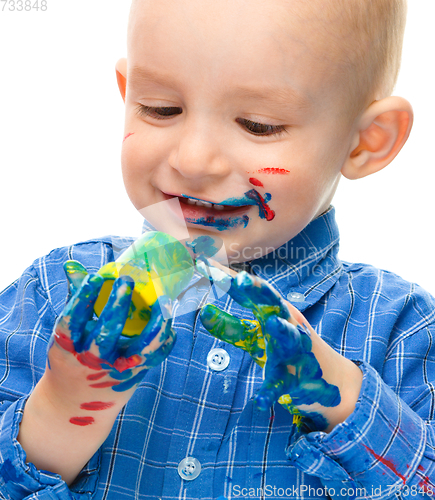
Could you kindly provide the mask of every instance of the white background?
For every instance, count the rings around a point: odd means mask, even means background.
[[[126,55],[126,34],[129,0],[47,0],[48,11],[16,12],[0,11],[0,263],[0,289],[8,285],[37,257],[56,247],[107,234],[139,236],[141,227],[141,217],[130,204],[123,188],[120,170],[120,154],[123,135],[123,103],[117,88],[114,66],[117,59]],[[342,235],[341,256],[344,260],[366,262],[393,271],[411,281],[417,282],[435,294],[433,200],[435,196],[434,123],[435,104],[434,100],[435,0],[410,0],[402,70],[395,94],[405,96],[415,107],[415,123],[411,137],[397,159],[382,172],[358,181],[343,180],[334,201]]]

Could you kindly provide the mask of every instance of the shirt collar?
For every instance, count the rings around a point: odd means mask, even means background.
[[[266,280],[279,291],[284,298],[288,300],[301,311],[303,311],[317,302],[337,281],[342,273],[342,263],[338,257],[339,241],[339,232],[335,217],[335,208],[331,206],[327,211],[309,223],[299,234],[276,250],[263,257],[253,260],[249,264],[250,272]],[[156,229],[145,219],[143,226],[143,232]]]
[[[251,272],[266,280],[279,291],[284,298],[288,300],[301,311],[303,311],[317,302],[337,281],[342,273],[342,264],[338,257],[339,241],[339,232],[335,217],[335,208],[331,206],[327,211],[312,221],[296,236],[273,252],[261,258],[251,261]]]

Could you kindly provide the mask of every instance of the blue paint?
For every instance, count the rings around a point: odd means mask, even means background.
[[[237,207],[240,206],[252,205],[253,206],[257,205],[259,208],[259,215],[261,219],[273,220],[274,214],[267,205],[271,198],[271,193],[266,193],[263,198],[255,189],[253,189],[244,193],[243,197],[235,198],[235,197],[226,199],[221,203],[222,205],[233,206]]]
[[[191,242],[186,242],[186,246],[192,250],[196,255],[202,255],[206,257],[211,257],[218,253],[223,244],[222,239],[216,237],[206,236],[204,235],[197,238]]]
[[[148,369],[161,363],[169,354],[175,342],[175,334],[172,328],[172,320],[164,319],[171,316],[172,302],[169,297],[162,296],[153,304],[147,325],[140,335],[128,337],[122,335],[125,323],[131,312],[131,299],[134,287],[134,280],[128,276],[123,276],[115,280],[107,303],[98,319],[93,319],[94,304],[106,279],[98,274],[88,274],[84,267],[77,263],[70,263],[65,268],[70,287],[75,293],[65,307],[57,323],[58,346],[67,350],[83,364],[93,369],[107,371],[107,378],[119,383],[111,388],[116,392],[123,392],[136,386],[144,377]],[[160,342],[154,351],[149,351],[148,347],[155,338]],[[90,348],[95,344],[98,349],[98,356],[91,353]],[[48,345],[50,349],[54,343],[53,338]]]
[[[120,354],[118,348],[118,340],[121,335],[126,320],[130,313],[131,296],[132,296],[134,285],[134,280],[126,275],[117,279],[114,284],[107,303],[95,326],[91,335],[88,335],[87,344],[88,350],[93,339],[99,348],[100,357],[110,363],[114,363]]]
[[[68,261],[64,263],[63,267],[67,278],[68,284],[68,288],[70,296],[75,295],[79,289],[84,279],[88,273],[82,264],[77,261]]]
[[[227,289],[229,294],[236,302],[252,311],[259,323],[266,342],[266,359],[264,381],[254,400],[259,409],[268,410],[281,396],[290,394],[292,406],[318,404],[324,407],[334,407],[340,404],[341,399],[338,387],[328,383],[323,378],[323,373],[319,364],[312,351],[312,342],[307,329],[299,325],[295,326],[288,321],[291,316],[285,303],[279,294],[266,281],[245,272],[239,273],[235,279],[221,271],[214,269],[211,273],[214,283]],[[252,351],[253,358],[258,362],[256,358],[258,350],[258,334],[250,339],[243,327],[242,321],[212,306],[208,305],[201,310],[201,319],[205,328],[213,335],[220,339],[242,348],[248,352]],[[317,430],[325,430],[329,422],[318,412],[299,412],[304,418],[304,424]],[[245,345],[247,340],[252,344]]]
[[[7,491],[16,498],[24,498],[28,496],[30,490],[24,486],[29,480],[28,476],[22,472],[17,472],[17,468],[13,466],[13,462],[10,459],[6,458],[0,466],[0,475],[7,486]]]
[[[81,286],[73,297],[67,304],[58,322],[66,322],[70,331],[70,337],[74,344],[75,350],[79,353],[88,348],[85,344],[87,336],[83,335],[86,325],[91,321],[93,314],[93,306],[98,297],[98,295],[104,282],[103,278],[97,274],[88,274],[83,280]]]
[[[116,392],[123,392],[128,390],[132,388],[136,385],[140,383],[146,374],[148,370],[144,369],[144,370],[140,371],[135,375],[133,376],[128,380],[112,387],[112,390]]]
[[[275,212],[271,210],[268,204],[272,197],[270,193],[265,193],[264,198],[259,192],[254,189],[252,189],[244,193],[244,195],[240,197],[234,197],[228,198],[219,203],[213,203],[217,205],[234,207],[253,206],[259,206],[259,217],[268,221],[274,220]],[[223,230],[239,226],[243,224],[245,228],[249,222],[249,216],[237,217],[230,219],[224,219],[221,215],[217,218],[215,217],[211,217],[196,219],[186,218],[186,221],[192,223],[215,227],[219,230]],[[186,195],[182,194],[181,197],[190,198],[202,202],[206,202],[206,200],[202,200],[198,198],[189,197]]]
[[[212,216],[199,218],[197,219],[186,217],[186,222],[189,223],[200,225],[208,227],[213,227],[219,231],[222,231],[235,228],[241,227],[246,228],[249,222],[249,217],[246,215],[243,216],[231,217],[226,218],[222,217],[217,218]]]

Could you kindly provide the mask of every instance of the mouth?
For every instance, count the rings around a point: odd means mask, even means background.
[[[224,203],[219,203],[188,196],[184,194],[178,196],[164,193],[165,197],[168,199],[176,197],[179,200],[181,209],[186,223],[203,226],[216,229],[220,231],[242,226],[245,228],[249,221],[248,213],[253,207],[242,202],[229,205]]]

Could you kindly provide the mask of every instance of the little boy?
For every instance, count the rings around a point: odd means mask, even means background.
[[[124,181],[130,199],[138,210],[159,204],[160,229],[175,216],[167,201],[177,199],[192,239],[219,236],[233,268],[243,262],[248,272],[231,279],[229,293],[213,299],[200,275],[196,274],[167,321],[156,308],[143,336],[127,344],[119,338],[128,313],[134,283],[129,278],[120,278],[99,321],[92,321],[92,309],[104,281],[96,272],[132,242],[118,238],[95,240],[56,250],[38,261],[0,297],[1,368],[0,497],[8,499],[103,499],[366,498],[431,497],[435,482],[433,415],[435,408],[434,298],[392,274],[363,264],[351,265],[337,259],[339,236],[331,203],[341,175],[355,179],[377,172],[390,163],[408,138],[412,123],[412,108],[405,99],[390,96],[398,72],[406,8],[403,0],[236,0],[134,0],[131,11],[127,59],[117,62],[118,84],[127,109],[122,158]],[[67,271],[73,297],[64,308],[67,292],[62,266],[70,258],[82,263]],[[266,353],[258,345],[263,336],[268,341]]]

